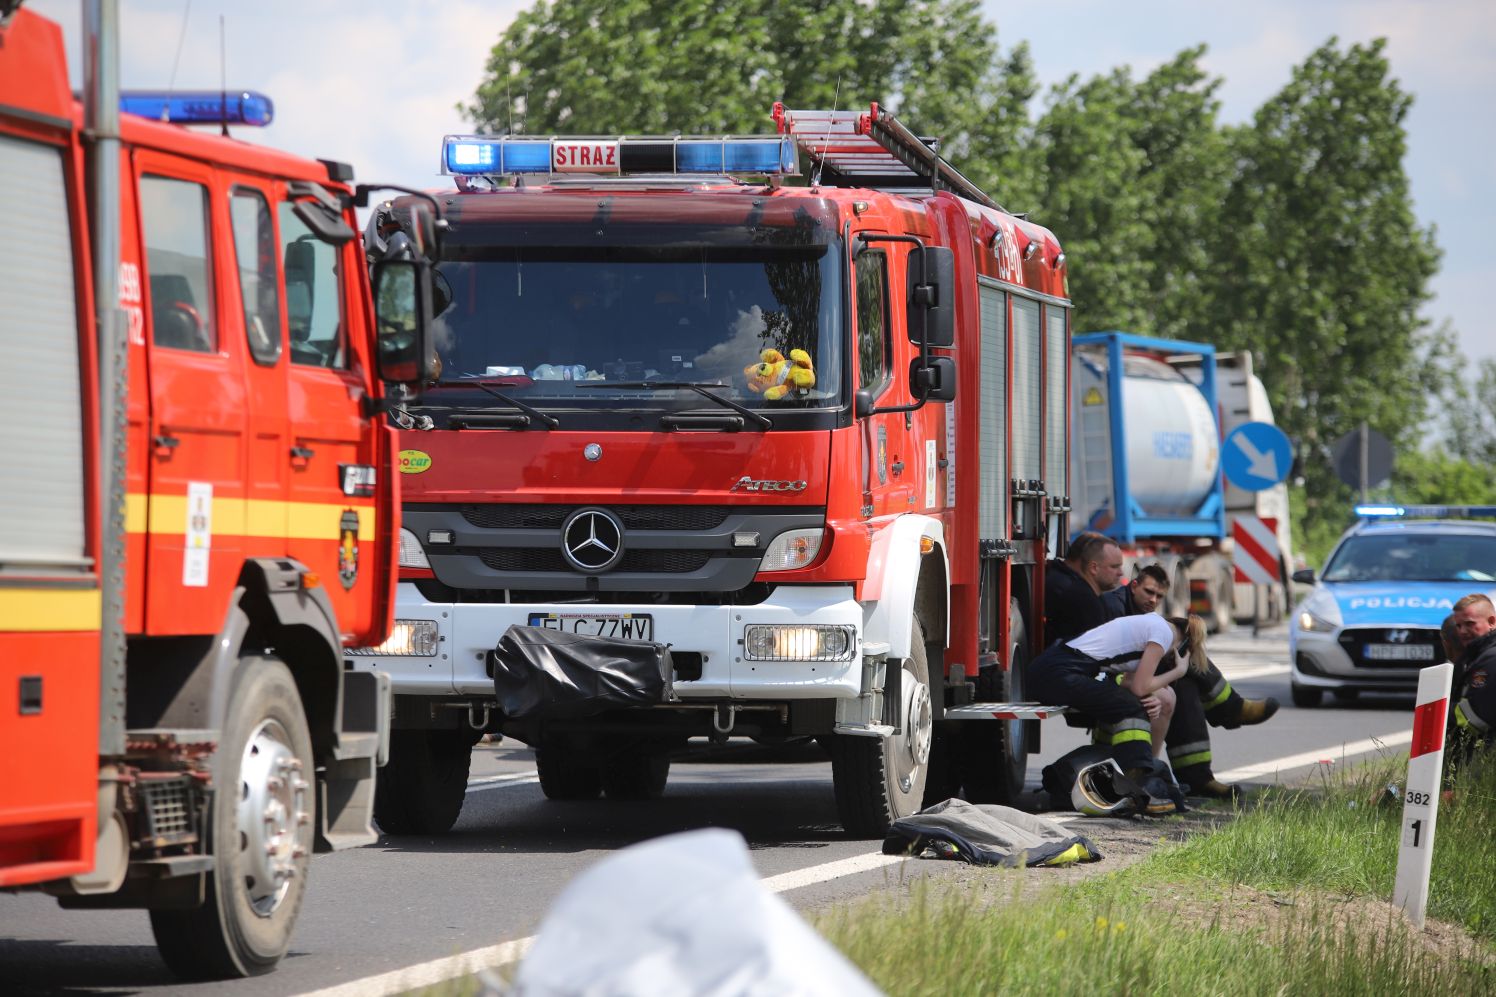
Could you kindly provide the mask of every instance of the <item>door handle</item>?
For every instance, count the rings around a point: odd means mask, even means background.
[[[905,463],[901,460],[896,460],[889,466],[893,475],[901,475],[905,467]]]
[[[299,463],[303,464],[309,461],[313,457],[315,452],[312,448],[300,446],[294,446],[290,448],[290,456],[293,464]]]
[[[156,456],[163,458],[169,457],[172,450],[180,444],[180,440],[176,437],[165,435],[156,435],[152,437],[152,442]]]

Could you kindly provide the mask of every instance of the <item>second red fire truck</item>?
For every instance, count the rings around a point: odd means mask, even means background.
[[[1065,254],[1051,232],[1003,209],[876,104],[864,112],[773,110],[780,133],[756,139],[562,139],[447,137],[442,161],[459,189],[442,197],[451,227],[439,257],[438,366],[400,441],[405,500],[396,631],[390,641],[350,656],[354,669],[389,671],[397,694],[391,759],[379,783],[376,818],[391,833],[447,830],[462,808],[471,747],[485,729],[534,745],[541,787],[550,799],[649,798],[664,790],[672,751],[691,737],[818,737],[830,751],[839,814],[849,832],[867,836],[964,784],[968,798],[1009,800],[1021,787],[1036,714],[981,705],[1022,699],[1022,664],[1038,649],[1045,559],[1067,535],[1069,323]],[[805,160],[808,184],[787,185]]]
[[[422,381],[427,358],[420,296],[424,263],[392,260],[376,270],[379,330],[354,223],[352,170],[181,127],[182,122],[241,123],[269,117],[270,102],[257,94],[120,95],[106,73],[92,73],[85,110],[71,96],[60,28],[36,14],[0,8],[0,192],[8,227],[0,248],[0,751],[0,889],[43,889],[69,908],[145,908],[165,962],[182,977],[246,976],[271,970],[286,951],[306,887],[310,853],[370,843],[375,769],[387,749],[389,689],[382,675],[344,671],[342,648],[386,638],[394,594],[399,506],[393,435],[383,414],[396,384]],[[112,3],[89,3],[89,67],[117,65]]]

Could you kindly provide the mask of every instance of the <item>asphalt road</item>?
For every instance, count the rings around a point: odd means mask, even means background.
[[[388,985],[368,978],[532,935],[553,898],[577,872],[618,848],[670,832],[715,825],[743,833],[757,868],[791,904],[802,909],[861,894],[890,880],[890,868],[871,858],[879,843],[844,839],[837,824],[828,761],[815,745],[770,748],[735,740],[675,762],[664,798],[653,802],[556,803],[545,800],[534,778],[533,757],[524,746],[484,745],[477,749],[467,804],[453,833],[436,838],[385,838],[363,849],[316,857],[291,954],[274,974],[256,979],[191,986],[176,984],[156,954],[145,913],[137,911],[62,912],[51,899],[35,894],[0,895],[0,988],[8,993],[299,994],[353,982],[352,993],[390,992]],[[1244,696],[1277,696],[1284,707],[1267,725],[1213,732],[1217,774],[1256,784],[1309,778],[1323,760],[1341,764],[1346,745],[1375,750],[1372,739],[1390,740],[1392,753],[1406,752],[1412,697],[1366,696],[1351,704],[1330,699],[1318,710],[1295,710],[1289,701],[1286,635],[1280,630],[1255,639],[1244,629],[1211,640],[1212,657]],[[1053,720],[1045,722],[1042,753],[1030,760],[1030,784],[1037,785],[1039,768],[1083,741],[1085,733]],[[942,875],[947,863],[918,863],[920,874]]]

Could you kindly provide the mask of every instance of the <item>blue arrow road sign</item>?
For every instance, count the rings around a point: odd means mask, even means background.
[[[1227,435],[1223,445],[1222,464],[1224,475],[1231,484],[1248,491],[1259,491],[1269,488],[1285,479],[1292,464],[1292,449],[1288,437],[1274,425],[1262,422],[1249,422],[1239,426]]]

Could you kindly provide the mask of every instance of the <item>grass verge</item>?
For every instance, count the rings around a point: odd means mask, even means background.
[[[1453,798],[1440,807],[1429,905],[1430,929],[1416,933],[1390,904],[1402,803],[1380,803],[1388,783],[1400,784],[1405,764],[1389,762],[1359,769],[1307,790],[1272,790],[1216,831],[1158,851],[1130,868],[1030,899],[1018,896],[1023,872],[1001,875],[953,889],[917,882],[905,903],[890,911],[886,898],[830,910],[816,919],[816,927],[889,994],[1043,993],[1048,994],[1261,994],[1496,993],[1496,756],[1457,778]]]

